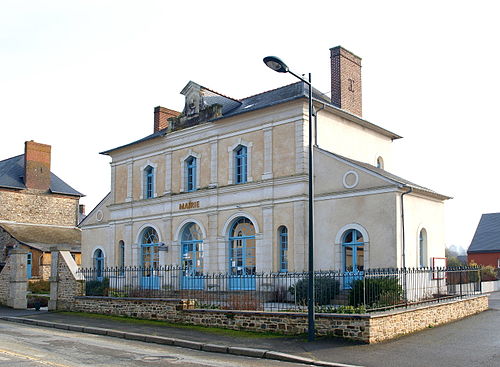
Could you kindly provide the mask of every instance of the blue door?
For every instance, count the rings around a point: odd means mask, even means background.
[[[255,278],[256,268],[255,243],[255,231],[252,222],[246,218],[240,217],[231,227],[229,239],[229,269],[230,273],[229,282],[229,289],[234,290],[255,290],[256,286]]]
[[[142,263],[141,286],[144,289],[160,289],[160,280],[158,275],[159,271],[159,237],[155,230],[151,227],[145,228],[141,237],[141,257]]]
[[[32,254],[30,251],[27,255],[27,277],[28,279],[32,278]]]
[[[200,290],[204,288],[203,269],[203,248],[202,233],[198,225],[194,223],[187,223],[182,231],[181,242],[182,251],[181,256],[182,275],[181,280],[181,289],[196,289]]]
[[[362,280],[364,268],[364,241],[363,236],[359,230],[351,229],[344,233],[342,242],[343,262],[344,281],[343,284],[344,289],[350,289],[352,286],[352,282],[361,278]]]

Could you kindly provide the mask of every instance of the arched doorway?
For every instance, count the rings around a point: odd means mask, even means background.
[[[185,225],[181,233],[181,265],[183,269],[183,275],[181,281],[181,289],[203,289],[204,284],[203,279],[203,242],[202,231],[196,223],[191,222]]]
[[[361,232],[355,229],[349,229],[342,235],[342,252],[344,279],[344,288],[351,288],[351,285],[354,280],[361,279],[364,271],[364,249],[365,241]]]
[[[232,224],[229,231],[229,270],[230,274],[229,287],[234,290],[255,290],[256,259],[256,248],[255,229],[253,224],[248,218],[242,217],[238,217]]]
[[[143,231],[141,237],[141,264],[142,268],[141,287],[147,289],[159,289],[159,278],[158,274],[159,262],[159,237],[155,229],[151,227],[146,227]]]

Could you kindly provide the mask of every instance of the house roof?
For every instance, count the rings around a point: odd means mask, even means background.
[[[205,98],[212,104],[217,103],[222,105],[222,117],[218,117],[208,121],[215,121],[245,113],[258,110],[302,98],[308,98],[309,90],[309,86],[303,82],[297,82],[292,84],[251,96],[238,100],[229,97],[202,86],[200,86]],[[387,136],[392,139],[398,139],[402,137],[391,132],[337,107],[331,104],[331,100],[322,93],[313,87],[313,99],[317,102],[321,103],[342,114],[342,116],[363,126],[369,128]],[[102,152],[100,154],[108,154],[116,150],[163,136],[168,132],[164,129],[130,143]]]
[[[482,215],[471,243],[467,251],[468,253],[487,252],[500,252],[500,213],[489,213]]]
[[[0,223],[0,226],[18,241],[24,244],[37,249],[48,252],[51,247],[59,247],[57,248],[73,251],[80,251],[81,241],[81,229],[74,227],[61,227],[34,225],[11,223]]]
[[[443,200],[451,199],[451,197],[444,195],[438,193],[430,189],[407,180],[382,169],[367,163],[348,158],[343,156],[323,149],[318,147],[317,149],[326,153],[334,156],[341,160],[363,169],[367,170],[392,182],[399,185],[403,186],[410,187],[421,192],[426,193],[439,198]]]
[[[18,189],[26,189],[24,182],[24,154],[16,156],[0,161],[0,187]],[[74,189],[56,175],[51,172],[51,183],[49,188],[52,193],[83,197],[84,195]]]

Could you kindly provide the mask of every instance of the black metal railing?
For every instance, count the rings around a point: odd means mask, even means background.
[[[85,279],[86,296],[128,297],[133,298],[185,298],[195,300],[198,308],[303,312],[307,309],[308,279],[308,272],[268,273],[259,273],[248,275],[225,273],[195,273],[191,269],[174,266],[159,267],[88,268],[79,270]],[[363,313],[389,309],[470,296],[481,293],[480,269],[476,267],[456,268],[375,269],[358,272],[323,271],[315,272],[315,296],[317,312]]]

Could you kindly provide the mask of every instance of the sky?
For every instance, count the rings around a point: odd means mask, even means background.
[[[294,76],[272,72],[262,62],[263,57],[273,55],[281,57],[295,73],[312,73],[313,85],[322,92],[330,92],[330,69],[329,48],[340,45],[362,57],[363,118],[404,137],[394,142],[394,165],[390,172],[454,198],[446,202],[446,245],[467,248],[482,213],[500,212],[500,196],[495,183],[500,181],[500,171],[495,163],[499,156],[499,104],[500,66],[499,24],[494,1],[314,1],[153,1],[100,0],[72,1],[0,0],[0,160],[22,154],[25,141],[31,140],[52,145],[52,171],[86,196],[81,201],[89,212],[110,190],[110,158],[98,153],[130,142],[153,133],[153,108],[158,105],[182,111],[184,101],[180,92],[189,80],[235,98],[242,98],[294,82]]]

